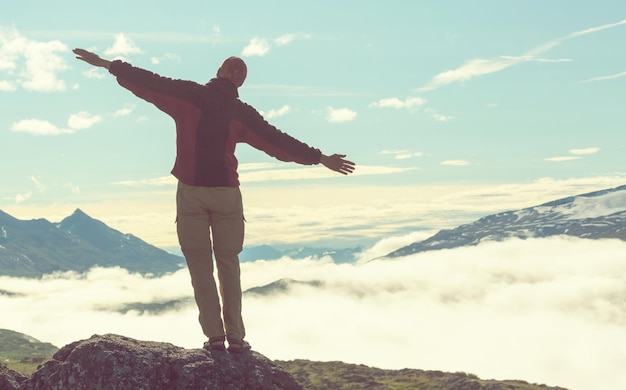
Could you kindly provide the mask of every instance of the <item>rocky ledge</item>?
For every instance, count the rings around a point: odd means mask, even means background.
[[[110,389],[121,390],[127,389],[138,390],[180,389],[231,390],[302,390],[301,386],[294,380],[292,376],[270,360],[257,352],[251,351],[240,354],[181,348],[168,343],[138,340],[114,334],[95,335],[88,339],[75,342],[62,348],[54,354],[53,358],[38,368],[29,378],[5,368],[0,374],[0,388],[10,390],[88,390]]]

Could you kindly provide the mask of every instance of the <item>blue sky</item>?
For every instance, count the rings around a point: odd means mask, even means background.
[[[626,179],[623,132],[626,73],[626,4],[621,1],[574,2],[570,1],[432,1],[205,2],[117,1],[90,3],[71,1],[42,2],[25,0],[4,8],[0,16],[0,149],[3,165],[0,209],[20,219],[47,218],[57,222],[78,208],[122,231],[132,233],[162,247],[175,247],[174,214],[175,183],[169,172],[174,160],[174,129],[170,118],[117,85],[112,75],[74,59],[71,49],[78,47],[92,50],[109,59],[119,58],[165,76],[207,82],[225,57],[238,54],[248,63],[249,75],[239,95],[280,129],[327,153],[344,153],[358,165],[355,174],[346,178],[319,167],[304,167],[279,162],[245,145],[238,148],[249,244],[283,244],[306,243],[344,245],[364,243],[390,235],[452,227],[488,213],[529,206],[558,197],[623,184]]]

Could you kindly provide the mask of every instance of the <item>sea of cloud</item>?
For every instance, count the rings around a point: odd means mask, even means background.
[[[563,237],[486,243],[479,246],[423,253],[400,258],[371,260],[415,239],[415,234],[382,241],[365,252],[356,264],[335,264],[329,259],[259,261],[242,264],[242,282],[244,289],[265,285],[282,278],[322,281],[324,286],[302,285],[268,296],[245,295],[244,313],[249,339],[254,349],[274,360],[306,359],[321,361],[342,361],[392,369],[409,368],[470,372],[487,379],[517,379],[576,389],[626,389],[626,272],[626,243],[618,240],[593,241]],[[98,268],[84,274],[67,273],[46,277],[40,280],[0,277],[0,327],[25,333],[59,347],[94,334],[115,333],[146,340],[164,341],[188,348],[200,347],[204,339],[197,321],[197,313],[193,302],[163,313],[116,310],[128,304],[188,300],[192,297],[187,270],[159,278],[144,277],[115,268]]]

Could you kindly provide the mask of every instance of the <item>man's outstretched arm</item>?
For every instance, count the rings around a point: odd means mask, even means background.
[[[109,69],[111,61],[104,59],[100,57],[96,54],[80,48],[77,48],[72,51],[76,54],[76,58],[97,67],[102,67],[106,69]]]
[[[320,163],[327,167],[327,168],[340,173],[346,175],[353,172],[355,168],[355,163],[351,161],[345,160],[346,155],[334,154],[329,156],[322,154],[321,156]]]
[[[334,154],[329,156],[322,154],[319,162],[329,169],[345,175],[352,173],[355,168],[354,162],[345,160],[346,155]],[[111,61],[101,58],[96,54],[80,48],[77,48],[72,51],[76,54],[76,58],[97,67],[102,67],[108,70],[111,64]]]

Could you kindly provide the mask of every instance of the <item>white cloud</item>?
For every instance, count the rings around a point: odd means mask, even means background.
[[[142,53],[142,50],[129,38],[123,33],[115,34],[113,45],[108,48],[104,51],[104,55],[115,58],[124,58],[130,55]]]
[[[44,192],[46,188],[46,187],[40,179],[32,176],[28,178],[33,182],[33,183],[38,192]]]
[[[279,169],[244,172],[240,174],[241,183],[265,182],[276,181],[299,180],[307,180],[329,178],[339,178],[343,176],[320,166],[310,167]],[[359,176],[380,175],[405,172],[416,168],[408,168],[365,166],[359,165],[350,176]]]
[[[133,109],[132,107],[125,107],[114,112],[113,116],[116,117],[121,117],[130,115],[132,113]]]
[[[4,91],[15,91],[18,85],[25,89],[40,92],[64,91],[66,87],[65,82],[57,77],[59,73],[69,68],[64,58],[58,54],[68,52],[67,46],[58,40],[45,42],[31,40],[23,37],[14,29],[5,29],[0,27],[0,71],[4,71],[11,79],[0,82],[0,89]]]
[[[558,156],[556,157],[548,157],[543,160],[547,161],[560,162],[565,161],[580,160],[580,157],[572,156]]]
[[[176,178],[170,175],[160,177],[147,179],[133,180],[120,181],[111,183],[111,184],[121,186],[131,186],[135,187],[148,186],[175,186],[177,182]]]
[[[243,49],[241,55],[245,57],[254,56],[263,56],[268,53],[270,49],[270,45],[267,39],[255,37],[256,38],[252,38],[248,45]]]
[[[452,83],[466,81],[476,77],[496,72],[503,70],[520,62],[519,60],[498,58],[489,60],[483,59],[478,59],[470,60],[460,67],[456,69],[443,72],[437,75],[428,83],[424,86],[418,89],[418,91],[429,91]]]
[[[15,123],[11,126],[11,131],[18,132],[22,132],[35,135],[56,135],[69,134],[73,133],[73,129],[68,129],[60,128],[53,124],[47,121],[35,119],[25,119],[27,120],[22,120]]]
[[[12,92],[17,90],[17,86],[12,82],[4,80],[0,80],[0,91],[7,92]]]
[[[577,149],[571,149],[569,152],[575,156],[559,156],[547,158],[543,159],[546,161],[556,162],[560,162],[577,160],[582,158],[579,156],[594,154],[600,151],[600,149],[596,147],[589,147],[591,148]]]
[[[525,56],[517,56],[519,57],[511,56],[501,56],[500,58],[507,60],[510,60],[522,62],[537,62],[554,63],[571,62],[572,60],[567,58],[555,59],[542,58],[538,58],[527,55]]]
[[[411,158],[416,157],[420,157],[424,155],[424,153],[420,152],[412,152],[405,150],[384,150],[380,152],[380,153],[384,155],[393,155],[395,159],[402,160]]]
[[[570,156],[558,156],[556,157],[552,157],[543,159],[546,161],[555,162],[560,162],[576,160],[580,159],[582,157]]]
[[[568,39],[576,37],[581,36],[600,31],[616,27],[623,25],[626,25],[626,19],[613,23],[612,23],[594,27],[576,32],[573,33],[567,36],[565,39]]]
[[[241,172],[240,179],[242,183],[247,183],[271,181],[285,181],[311,179],[317,179],[334,177],[336,173],[329,170],[324,167],[317,166],[315,167],[300,167],[266,170]]]
[[[385,98],[373,103],[368,106],[371,108],[385,108],[404,109],[415,110],[420,107],[421,107],[427,103],[426,99],[419,97],[409,97],[404,100],[394,97],[392,98]],[[431,108],[426,108],[424,111],[432,116],[436,121],[443,122],[449,121],[455,118],[453,117],[440,114]]]
[[[538,56],[552,49],[567,40],[599,31],[612,28],[626,24],[626,19],[619,22],[600,26],[572,33],[566,36],[545,43],[532,49],[520,56],[502,56],[498,58],[490,59],[473,59],[468,61],[458,68],[440,73],[422,87],[417,89],[419,91],[430,91],[453,83],[467,81],[477,77],[501,71],[524,62],[532,61],[553,62],[560,62],[569,61],[569,59],[559,59],[555,60],[538,58]]]
[[[46,190],[46,185],[42,182],[40,178],[32,176],[27,178],[33,183],[35,191],[39,193],[44,193]],[[16,195],[13,199],[15,204],[19,205],[25,202],[30,199],[33,195],[33,191],[27,191],[29,192],[20,193]]]
[[[578,149],[572,149],[571,148],[570,153],[577,155],[588,155],[597,153],[600,149],[596,147],[590,147],[592,148]]]
[[[439,113],[433,109],[432,108],[429,108],[425,109],[425,112],[431,115],[434,120],[440,122],[447,122],[454,119],[454,117],[452,116],[447,116]]]
[[[78,112],[80,113],[70,115],[67,128],[61,128],[47,121],[36,119],[27,119],[16,122],[11,126],[11,131],[20,132],[36,135],[57,135],[72,134],[77,131],[86,129],[91,127],[103,119],[99,116],[94,116],[86,112]]]
[[[93,126],[93,125],[102,121],[102,117],[97,115],[92,115],[87,112],[82,111],[77,114],[71,114],[68,120],[68,125],[70,129],[75,130],[81,130],[89,128]]]
[[[446,160],[441,162],[441,165],[452,166],[466,166],[470,164],[468,161],[464,160]]]
[[[16,204],[19,204],[27,200],[32,196],[32,192],[26,192],[28,193],[17,194],[14,199]]]
[[[170,53],[165,53],[163,56],[159,57],[151,57],[151,60],[150,58],[152,64],[159,64],[164,61],[175,61],[180,62],[180,56],[176,54]]]
[[[296,260],[260,261],[242,264],[242,285],[244,289],[267,284],[281,278],[323,281],[324,288],[296,287],[285,293],[262,297],[244,296],[244,316],[249,340],[255,350],[272,359],[288,360],[339,361],[392,369],[410,368],[473,373],[483,378],[514,379],[570,388],[609,390],[625,387],[626,313],[622,298],[626,293],[626,265],[623,260],[626,244],[618,240],[599,241],[562,238],[482,244],[477,247],[423,253],[404,258],[366,262],[356,265],[336,265],[326,260]],[[59,347],[95,334],[116,333],[144,340],[167,342],[187,348],[198,348],[204,340],[198,322],[187,269],[159,278],[146,278],[118,269],[94,269],[86,274],[65,273],[38,279],[0,277],[2,288],[16,295],[0,295],[0,311],[12,315],[0,317],[0,327],[22,332]],[[189,302],[176,310],[159,314],[130,311],[124,314],[113,311],[128,304],[158,302],[183,299]],[[422,237],[416,234],[381,241],[368,250],[375,258],[395,245],[401,245]],[[405,326],[406,332],[388,332],[390,324]],[[285,313],[291,313],[289,321],[274,321]]]
[[[103,70],[99,68],[95,67],[92,67],[88,69],[82,72],[82,73],[86,78],[91,79],[101,79],[105,78],[105,74]]]
[[[59,41],[53,41],[49,42],[40,42],[30,43],[26,49],[25,53],[26,61],[26,71],[25,78],[22,83],[23,87],[30,90],[47,92],[52,91],[63,91],[66,89],[65,82],[57,78],[57,73],[69,68],[63,58],[56,54],[58,52],[63,52],[67,51],[67,47]]]
[[[356,112],[351,110],[347,108],[342,108],[336,109],[332,107],[328,107],[327,112],[327,121],[335,123],[348,122],[354,120],[358,114]]]
[[[296,40],[306,40],[311,39],[311,35],[302,33],[288,33],[275,38],[271,43],[267,38],[256,37],[252,38],[246,47],[242,51],[241,55],[245,57],[256,56],[265,56],[269,52],[272,47],[272,43],[277,46],[284,46]]]
[[[283,164],[271,163],[243,163],[239,165],[238,169],[240,172],[243,171],[257,170],[268,169],[273,169],[281,166]]]
[[[532,61],[537,62],[556,63],[568,62],[572,62],[573,60],[568,58],[556,59],[535,58],[534,58]]]
[[[404,100],[394,97],[392,98],[385,98],[378,101],[370,104],[369,107],[374,108],[384,108],[407,109],[414,109],[422,106],[426,104],[427,100],[420,97],[409,97]]]
[[[279,46],[286,45],[294,41],[295,40],[306,40],[311,39],[311,35],[310,34],[298,33],[292,33],[288,34],[285,34],[275,39],[274,38],[274,43]]]
[[[420,168],[412,167],[397,167],[381,166],[377,166],[357,165],[356,170],[349,176],[356,176],[379,175],[386,175],[390,174],[407,172],[417,170]]]
[[[239,180],[243,183],[249,183],[321,179],[342,177],[342,176],[320,165],[310,167],[289,165],[286,169],[284,164],[257,163],[259,164],[244,164],[239,167]],[[139,187],[146,186],[172,186],[176,185],[177,181],[173,176],[169,175],[160,177],[148,179],[120,181],[112,183],[113,185]],[[376,166],[365,166],[359,165],[350,176],[383,175],[406,172],[417,168],[407,168]],[[420,155],[416,152],[415,156]]]
[[[266,112],[261,112],[262,115],[267,119],[271,119],[284,116],[285,115],[291,111],[291,107],[289,105],[285,105],[278,109],[271,109],[270,111]]]
[[[616,74],[605,76],[597,77],[585,80],[582,82],[587,82],[602,81],[615,79],[619,78],[626,77],[626,72],[622,72]]]
[[[396,155],[395,158],[401,160],[407,159],[415,157],[419,157],[423,156],[423,153],[421,152],[411,152],[413,153],[408,152],[406,153],[401,153]]]

